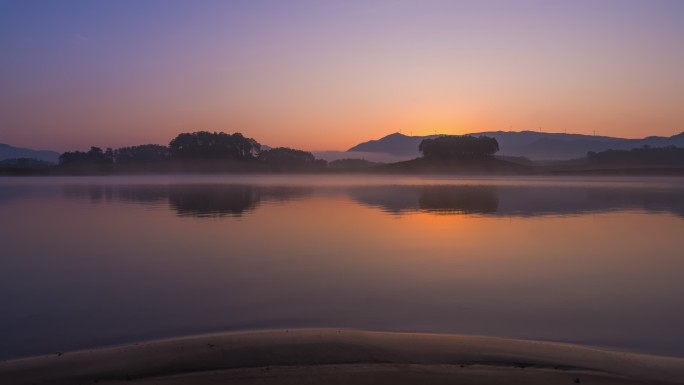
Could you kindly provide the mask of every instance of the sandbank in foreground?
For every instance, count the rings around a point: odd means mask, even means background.
[[[551,384],[684,384],[684,358],[661,357],[609,351],[577,345],[458,335],[372,332],[330,329],[300,329],[212,334],[157,341],[126,346],[71,352],[0,362],[0,384],[154,384],[313,384]]]

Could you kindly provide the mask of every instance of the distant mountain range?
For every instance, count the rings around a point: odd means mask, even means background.
[[[31,158],[49,162],[57,163],[60,155],[60,153],[54,151],[44,150],[33,150],[31,149],[14,147],[7,144],[0,143],[0,161],[7,159],[26,158]]]
[[[418,149],[420,142],[425,139],[438,137],[440,135],[422,136],[407,136],[400,133],[394,133],[377,140],[373,140],[361,143],[349,149],[348,152],[385,152],[397,156],[408,155],[414,157],[414,155],[419,154]]]
[[[499,143],[500,150],[497,155],[521,157],[526,157],[533,160],[564,160],[584,157],[590,151],[598,152],[610,149],[619,150],[627,150],[644,146],[659,147],[673,146],[684,147],[684,132],[670,137],[664,137],[652,136],[641,139],[630,139],[613,137],[576,134],[549,133],[529,131],[513,132],[497,131],[495,132],[483,132],[469,134],[475,136],[484,135],[496,138]],[[422,140],[439,136],[440,135],[420,136],[409,136],[398,133],[394,133],[377,140],[373,140],[361,143],[351,148],[347,151],[350,155],[357,153],[381,153],[393,158],[413,159],[420,156],[418,146]]]
[[[614,137],[528,131],[512,132],[493,131],[468,134],[477,136],[484,135],[496,138],[499,143],[500,150],[497,155],[528,158],[532,160],[562,160],[582,158],[590,151],[597,152],[608,150],[628,150],[645,146],[656,147],[664,147],[672,145],[684,148],[684,132],[668,137],[651,136],[639,139],[630,139]],[[417,136],[409,136],[398,133],[393,133],[382,138],[361,143],[354,146],[346,151],[314,151],[313,154],[318,158],[330,161],[347,158],[356,159],[364,159],[375,162],[392,163],[421,157],[418,148],[421,141],[428,138],[434,138],[441,135]],[[55,151],[20,148],[0,143],[0,160],[20,158],[30,158],[57,163],[61,154]],[[268,149],[268,145],[261,148]]]

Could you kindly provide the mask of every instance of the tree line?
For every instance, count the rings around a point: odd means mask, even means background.
[[[64,166],[85,165],[144,164],[170,162],[213,161],[217,160],[259,163],[276,167],[325,167],[326,162],[315,158],[310,152],[283,147],[263,149],[261,144],[254,139],[246,137],[239,133],[228,134],[223,132],[215,132],[200,131],[191,133],[181,133],[171,140],[168,146],[153,144],[147,144],[120,148],[116,149],[108,148],[104,150],[98,147],[92,147],[88,152],[76,151],[62,153],[59,159],[59,164]]]
[[[247,172],[314,171],[326,169],[332,171],[366,169],[380,171],[395,170],[389,166],[360,159],[345,159],[329,162],[317,158],[310,152],[285,147],[271,148],[262,145],[254,139],[246,137],[239,133],[197,131],[190,133],[181,133],[171,140],[168,145],[148,144],[117,148],[118,149],[93,147],[86,151],[64,152],[59,158],[59,163],[66,172],[101,172],[106,173],[115,171],[178,172]],[[463,136],[445,135],[423,140],[418,147],[423,159],[396,163],[408,167],[416,164],[428,167],[460,163],[467,165],[477,164],[499,152],[499,143],[494,137],[465,135]],[[628,150],[608,150],[600,152],[589,152],[585,158],[560,162],[553,166],[564,168],[585,165],[592,167],[617,166],[638,167],[649,166],[684,167],[684,149],[672,146],[660,148],[645,147]],[[0,170],[47,167],[50,165],[33,159],[9,159],[0,162]],[[541,171],[553,171],[552,167],[544,169],[538,166]]]
[[[684,148],[672,146],[658,148],[654,148],[649,146],[627,150],[613,150],[611,149],[599,152],[587,152],[587,158],[590,164],[597,166],[630,166],[634,165],[657,166],[680,166],[684,165]]]
[[[107,172],[117,169],[126,170],[144,169],[154,171],[179,170],[217,172],[229,170],[238,172],[263,171],[285,171],[335,169],[353,169],[380,166],[380,164],[359,160],[352,162],[348,160],[328,165],[325,160],[318,159],[310,152],[285,147],[271,148],[262,145],[256,140],[237,133],[198,131],[190,133],[181,133],[171,140],[168,145],[148,144],[117,148],[118,149],[93,147],[86,151],[78,151],[64,152],[59,159],[60,166],[68,169]],[[477,137],[467,136],[444,136],[423,140],[418,147],[424,158],[429,160],[466,159],[492,155],[499,150],[497,139],[484,136]]]
[[[498,142],[495,138],[484,136],[477,137],[469,135],[458,136],[454,135],[446,135],[430,139],[424,139],[419,145],[419,150],[423,155],[424,158],[431,159],[438,159],[442,160],[451,159],[491,156],[500,150]]]

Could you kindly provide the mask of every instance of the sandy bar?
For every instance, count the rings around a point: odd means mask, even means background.
[[[383,384],[540,384],[684,384],[684,358],[662,357],[610,351],[576,345],[472,336],[437,334],[398,333],[329,329],[299,329],[213,334],[170,339],[117,347],[71,352],[0,362],[0,384],[132,384],[314,384],[376,383]]]

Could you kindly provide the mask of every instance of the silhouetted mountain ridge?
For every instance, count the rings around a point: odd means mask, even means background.
[[[627,150],[644,146],[657,147],[664,147],[671,146],[684,147],[684,132],[670,137],[651,136],[640,139],[635,139],[577,134],[534,132],[530,131],[511,132],[501,131],[487,131],[468,134],[476,136],[484,135],[496,138],[500,148],[498,155],[506,156],[525,157],[536,160],[561,160],[585,157],[588,151],[598,152],[611,149],[616,150]],[[422,140],[435,137],[440,135],[420,136],[409,136],[398,133],[393,133],[382,138],[361,143],[349,149],[348,152],[377,152],[391,154],[395,156],[404,156],[408,159],[419,157],[418,146]]]
[[[34,150],[32,149],[15,147],[4,143],[0,143],[0,160],[22,158],[31,158],[50,162],[57,163],[60,155],[58,152],[47,150]]]
[[[439,135],[425,136],[407,136],[400,133],[395,133],[386,136],[378,140],[373,140],[361,143],[347,150],[349,152],[383,152],[394,155],[413,155],[418,153],[418,147],[421,141],[425,139],[437,137]]]

